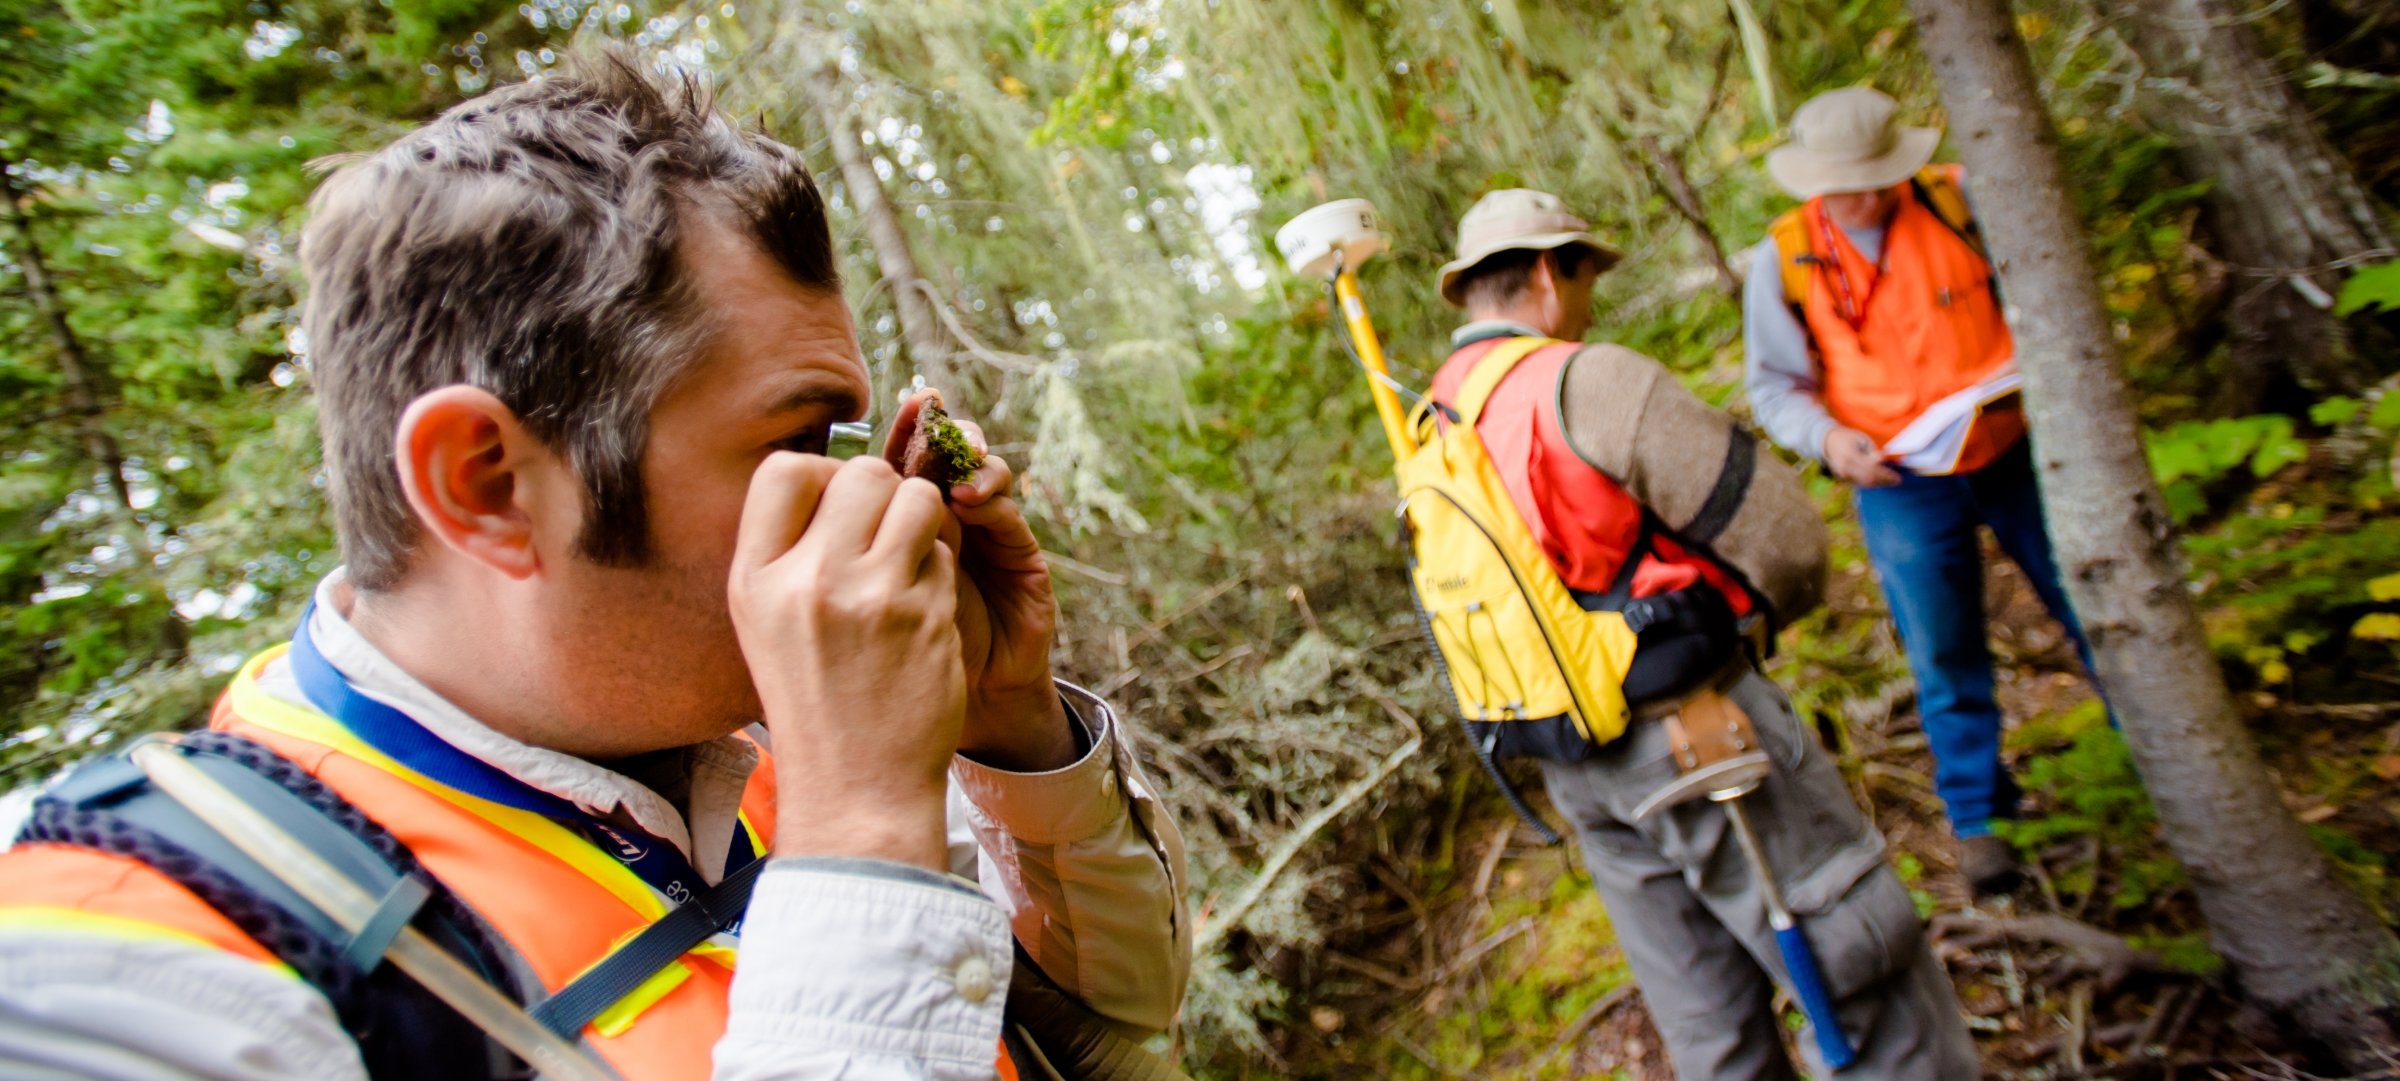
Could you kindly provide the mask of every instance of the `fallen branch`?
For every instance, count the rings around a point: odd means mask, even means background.
[[[1362,975],[1404,994],[1412,992],[1421,986],[1421,981],[1407,977],[1385,966],[1330,950],[1319,953],[1323,960],[1331,966]]]
[[[1549,1061],[1572,1047],[1584,1031],[1622,1004],[1633,1000],[1638,993],[1638,987],[1633,981],[1627,980],[1598,999],[1562,1030],[1543,1063],[1546,1067]]]
[[[2275,708],[2274,712],[2293,718],[2316,718],[2353,721],[2377,721],[2400,713],[2400,702],[2369,702],[2365,703],[2334,703],[2286,704]]]
[[[1499,863],[1506,853],[1509,841],[1515,829],[1515,822],[1507,822],[1497,827],[1474,876],[1470,890],[1470,896],[1479,901],[1488,896],[1489,888]]]
[[[1348,810],[1371,794],[1399,767],[1419,752],[1423,744],[1423,734],[1411,720],[1412,733],[1407,742],[1381,760],[1375,769],[1337,794],[1330,802],[1305,818],[1277,845],[1242,892],[1225,908],[1222,916],[1204,922],[1194,939],[1195,954],[1210,952],[1230,932],[1239,927],[1291,863],[1314,838]]]
[[[1139,648],[1155,638],[1168,626],[1191,614],[1247,580],[1251,572],[1245,570],[1215,584],[1207,589],[1173,613],[1157,620],[1145,627],[1128,642],[1127,649]]]
[[[1107,570],[1066,557],[1051,551],[1044,551],[1041,556],[1047,565],[1111,586],[1125,586],[1130,580],[1123,574]]]
[[[1436,973],[1432,974],[1426,982],[1429,986],[1441,984],[1467,970],[1488,954],[1510,940],[1535,928],[1540,922],[1536,916],[1524,916],[1481,940]]]
[[[2060,962],[2050,967],[2049,974],[2060,982],[2083,974],[2098,977],[2100,992],[2111,991],[2135,974],[2178,972],[2153,951],[2137,948],[2118,935],[2064,916],[2050,914],[2015,917],[1978,918],[1956,913],[1937,916],[1931,923],[1935,938],[1944,948],[1974,950],[2004,946],[2011,943],[2055,946],[2064,952]]]

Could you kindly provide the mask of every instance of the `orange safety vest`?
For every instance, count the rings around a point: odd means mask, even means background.
[[[1779,217],[1769,229],[1778,251],[1787,297],[1804,320],[1822,369],[1824,405],[1835,420],[1885,444],[1935,402],[1976,384],[2014,360],[2013,340],[1993,285],[1993,269],[1977,244],[1971,242],[1958,166],[1930,166],[1899,194],[1899,205],[1885,231],[1881,265],[1866,259],[1824,212],[1820,196]],[[1975,422],[1955,472],[1970,473],[1999,458],[2022,438],[2027,428],[2016,397],[1989,407]]]
[[[420,775],[355,738],[329,715],[270,695],[256,682],[260,671],[290,648],[278,645],[247,662],[217,703],[211,727],[261,743],[301,767],[395,835],[433,876],[483,919],[553,994],[670,910],[668,900],[615,858],[573,830],[542,816],[479,798]],[[132,938],[181,940],[209,946],[288,972],[278,959],[196,895],[138,860],[58,844],[30,844],[0,855],[0,929],[30,926]],[[710,1074],[713,1047],[725,1030],[737,948],[721,934],[691,951],[598,1016],[584,1032],[585,1044],[630,1081],[702,1081]],[[775,819],[775,774],[764,749],[743,796],[739,822],[759,854],[769,851]],[[1003,1046],[997,1066],[1002,1079],[1017,1077]]]
[[[1522,517],[1563,581],[1573,591],[1606,594],[1642,536],[1643,506],[1614,480],[1585,462],[1568,442],[1558,414],[1557,388],[1565,365],[1581,346],[1575,342],[1544,347],[1523,359],[1496,387],[1476,423],[1477,434]],[[1712,560],[1682,548],[1671,537],[1653,533],[1650,550],[1635,568],[1630,596],[1651,597],[1705,581],[1724,597],[1736,616],[1749,614],[1754,605],[1749,593]],[[1473,342],[1456,351],[1436,373],[1429,395],[1436,401],[1453,402],[1476,363],[1505,337]]]

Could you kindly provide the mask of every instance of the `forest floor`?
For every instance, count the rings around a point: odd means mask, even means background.
[[[2060,632],[2006,561],[1994,559],[1988,587],[2011,767],[2028,790],[2022,826],[2010,831],[2027,857],[2028,882],[2011,896],[1972,901],[1955,869],[1956,849],[1930,785],[1932,764],[1878,599],[1855,558],[1840,572],[1826,625],[1802,644],[1819,655],[1783,658],[1773,669],[1819,726],[1881,828],[1957,985],[1989,1078],[2314,1078],[2266,1018],[2237,1004],[2204,942],[2183,872],[2164,848],[2127,759]],[[1274,1075],[1300,1077],[1599,1078],[1670,1081],[1674,1075],[1573,847],[1545,848],[1511,817],[1482,778],[1454,770],[1448,814],[1439,822],[1378,824],[1335,932],[1313,956],[1290,958],[1292,986],[1304,988],[1278,1031]],[[2255,729],[2294,810],[2374,904],[2389,904],[2383,854],[2400,851],[2400,704],[2265,709],[2269,699],[2254,695]]]

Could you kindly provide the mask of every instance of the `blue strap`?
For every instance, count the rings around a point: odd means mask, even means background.
[[[1856,1054],[1840,1026],[1838,1015],[1812,949],[1801,928],[1795,925],[1776,929],[1774,933],[1795,993],[1809,1022],[1827,1069],[1837,1071],[1847,1068],[1856,1061]]]
[[[313,601],[303,613],[289,653],[290,669],[308,701],[365,743],[427,778],[483,799],[547,817],[580,833],[597,848],[612,855],[669,900],[680,905],[708,891],[707,883],[676,846],[647,834],[610,825],[567,800],[534,787],[448,743],[397,708],[363,694],[315,646],[309,630],[315,610]],[[751,846],[747,830],[734,828],[724,871],[729,876],[762,856]]]

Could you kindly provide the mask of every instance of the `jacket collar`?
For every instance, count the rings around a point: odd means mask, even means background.
[[[662,787],[683,790],[680,808],[650,785],[585,759],[520,742],[475,719],[402,669],[348,622],[344,614],[352,594],[344,570],[337,569],[319,583],[309,632],[319,651],[363,693],[403,711],[436,737],[542,791],[569,800],[590,813],[604,817],[623,816],[644,831],[678,846],[710,877],[720,872],[722,856],[747,778],[759,760],[756,748],[731,736],[643,758],[646,763],[670,774],[651,778]],[[280,659],[261,676],[261,687],[278,698],[306,707],[307,700]],[[695,844],[694,833],[715,844]]]
[[[1502,319],[1472,321],[1453,332],[1451,343],[1454,352],[1473,344],[1493,339],[1513,337],[1547,337],[1541,331],[1523,322]]]

